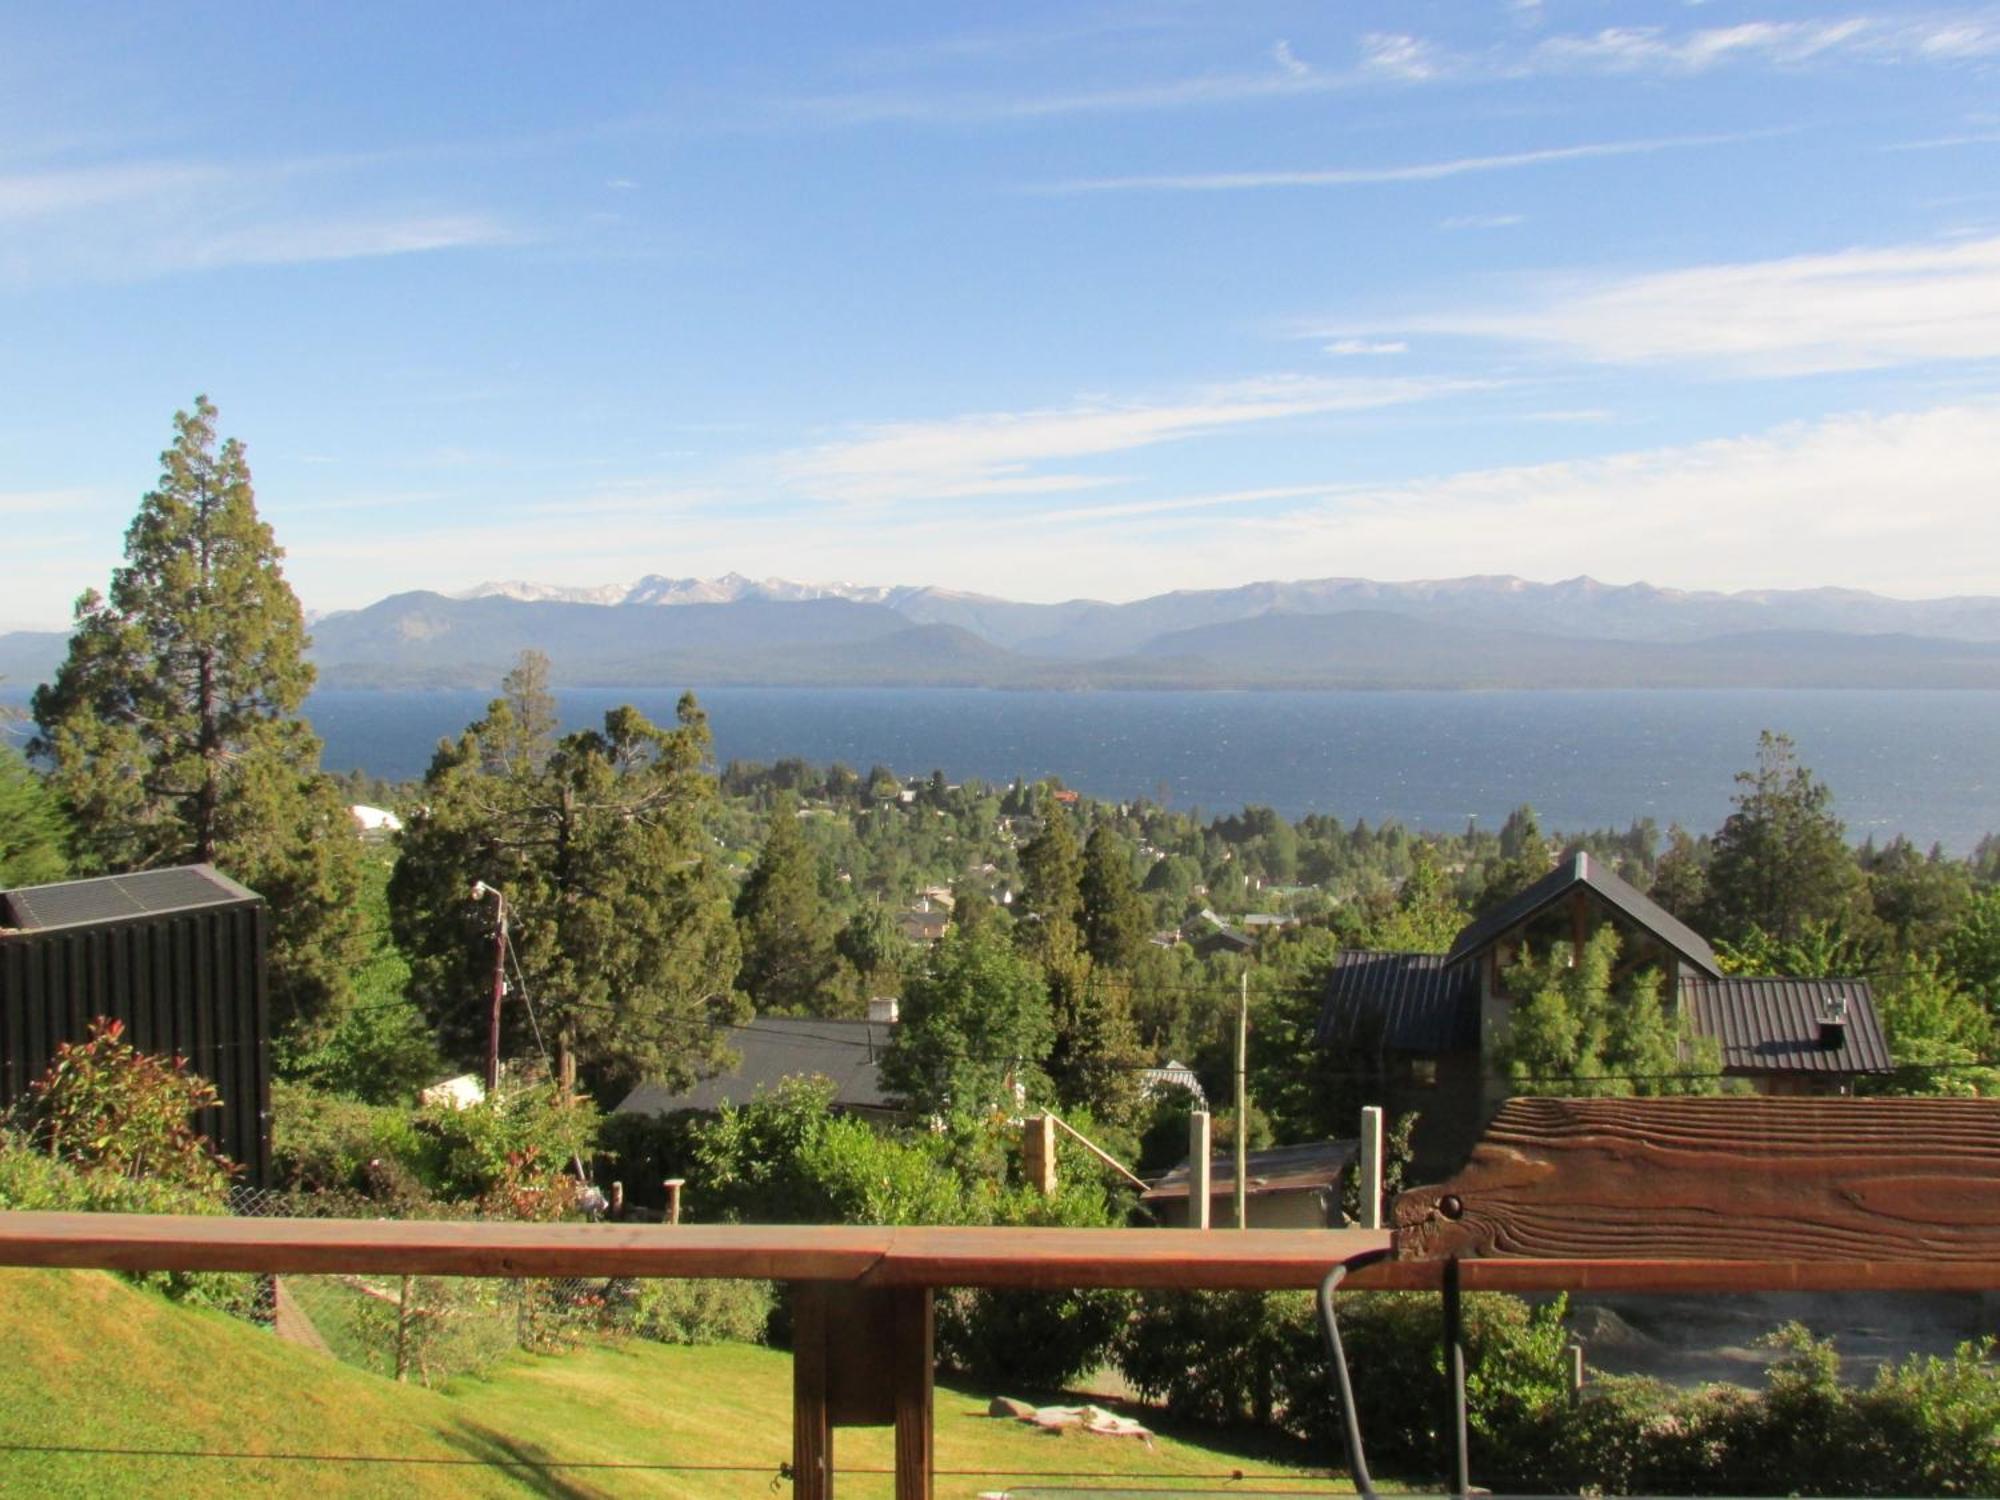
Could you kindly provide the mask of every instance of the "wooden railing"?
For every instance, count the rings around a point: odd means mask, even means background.
[[[1988,1100],[1510,1100],[1455,1179],[1402,1194],[1393,1207],[1394,1230],[1244,1231],[826,1226],[554,1225],[0,1213],[0,1266],[498,1277],[690,1277],[767,1279],[791,1284],[795,1317],[793,1475],[796,1500],[826,1500],[833,1490],[832,1430],[841,1425],[894,1425],[898,1500],[929,1500],[932,1475],[932,1291],[939,1287],[1285,1289],[1316,1287],[1334,1266],[1347,1266],[1346,1289],[1443,1291],[1448,1344],[1460,1291],[1643,1293],[1982,1291],[2000,1289],[2000,1101]]]
[[[898,1500],[928,1500],[932,1492],[932,1290],[952,1286],[1058,1289],[1080,1287],[1276,1290],[1315,1287],[1334,1264],[1357,1263],[1345,1286],[1355,1290],[1437,1290],[1454,1270],[1462,1290],[1641,1292],[1980,1290],[2000,1288],[2000,1258],[1885,1259],[1398,1259],[1390,1232],[1359,1230],[1239,1231],[808,1226],[673,1226],[259,1219],[0,1212],[0,1265],[128,1270],[224,1270],[295,1274],[404,1274],[483,1277],[674,1277],[767,1279],[791,1283],[795,1318],[793,1473],[796,1500],[825,1500],[833,1494],[833,1428],[849,1425],[894,1425]]]

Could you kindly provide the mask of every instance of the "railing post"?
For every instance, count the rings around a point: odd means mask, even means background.
[[[793,1500],[832,1500],[832,1432],[827,1369],[827,1287],[818,1283],[792,1283],[790,1293],[793,1321],[794,1426],[793,1435]]]
[[[1359,1194],[1360,1220],[1359,1227],[1372,1230],[1382,1230],[1383,1189],[1384,1111],[1380,1106],[1367,1106],[1361,1109],[1358,1171],[1360,1175]]]
[[[1212,1158],[1211,1117],[1206,1110],[1190,1112],[1189,1165],[1189,1227],[1204,1230],[1211,1229]]]
[[[933,1336],[934,1318],[932,1289],[925,1287],[895,1290],[895,1321],[892,1376],[895,1414],[895,1500],[933,1500],[934,1440],[933,1409]]]

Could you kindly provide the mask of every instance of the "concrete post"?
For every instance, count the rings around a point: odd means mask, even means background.
[[[1570,1397],[1572,1401],[1581,1399],[1585,1383],[1585,1351],[1582,1344],[1573,1342],[1567,1346],[1568,1380]]]
[[[1380,1106],[1366,1106],[1361,1112],[1358,1172],[1360,1176],[1360,1227],[1373,1230],[1382,1229],[1384,1113]]]
[[[1206,1230],[1211,1227],[1212,1182],[1211,1116],[1206,1110],[1197,1110],[1190,1113],[1188,1227]]]
[[[665,1212],[665,1222],[670,1225],[677,1225],[680,1219],[681,1197],[681,1190],[685,1183],[684,1178],[671,1178],[665,1180],[664,1185],[667,1197]]]

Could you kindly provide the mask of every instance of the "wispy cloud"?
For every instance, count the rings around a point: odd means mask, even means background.
[[[485,213],[369,204],[358,178],[374,162],[364,155],[231,164],[195,161],[149,161],[51,168],[0,175],[0,272],[17,281],[124,280],[230,266],[296,264],[411,254],[504,243],[517,237],[509,227]]]
[[[1970,241],[1919,244],[1735,264],[1711,265],[1622,279],[1558,283],[1529,305],[1511,309],[1435,314],[1383,326],[1311,328],[1317,337],[1362,337],[1418,331],[1540,343],[1595,362],[1627,364],[1691,360],[1763,376],[1884,367],[1925,361],[2000,359],[2000,236]]]
[[[1519,170],[1573,161],[1619,157],[1732,144],[1751,138],[1739,133],[1589,143],[1518,152],[1391,165],[1322,169],[1121,176],[1080,179],[1044,185],[1038,191],[1061,194],[1143,191],[1182,191],[1209,192],[1285,188],[1318,188],[1433,181],[1476,174]]]
[[[1869,14],[1778,21],[1756,20],[1721,26],[1682,28],[1660,25],[1620,25],[1587,32],[1545,34],[1529,45],[1505,44],[1486,49],[1454,50],[1412,33],[1380,33],[1363,38],[1361,71],[1381,79],[1409,83],[1468,78],[1517,78],[1566,73],[1693,75],[1728,66],[1802,67],[1841,59],[1880,64],[1950,65],[2000,56],[2000,13],[1990,7],[1917,16]],[[1541,20],[1539,8],[1523,7],[1516,10]]]
[[[1342,380],[1289,376],[1221,385],[1163,400],[1113,402],[1095,399],[1064,407],[972,414],[935,421],[886,424],[784,458],[777,469],[789,489],[810,498],[865,505],[975,497],[1076,491],[1115,482],[1115,477],[1046,467],[1068,461],[1096,458],[1257,424],[1422,401],[1473,388],[1473,383],[1410,379]]]
[[[1512,227],[1525,222],[1525,216],[1518,213],[1495,213],[1452,216],[1440,221],[1439,227],[1449,231],[1484,230]]]
[[[1354,338],[1338,339],[1324,347],[1326,353],[1339,356],[1381,356],[1407,353],[1408,343],[1402,340],[1377,340]]]

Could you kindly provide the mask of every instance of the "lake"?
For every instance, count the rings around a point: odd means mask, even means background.
[[[721,689],[699,693],[712,722],[718,760],[802,759],[994,780],[1052,775],[1095,798],[1148,798],[1216,813],[1259,802],[1294,817],[1313,812],[1456,831],[1472,818],[1495,827],[1515,805],[1532,803],[1546,829],[1622,826],[1641,816],[1710,831],[1729,813],[1735,773],[1752,765],[1761,728],[1792,734],[1806,763],[1831,786],[1851,837],[1905,835],[1961,854],[2000,823],[2000,693],[1972,691],[1058,692],[904,689]],[[326,743],[326,765],[398,779],[420,775],[438,737],[456,732],[482,711],[489,693],[322,691],[307,706]],[[566,723],[591,723],[610,705],[630,701],[658,720],[671,721],[676,693],[599,689],[557,694]]]

